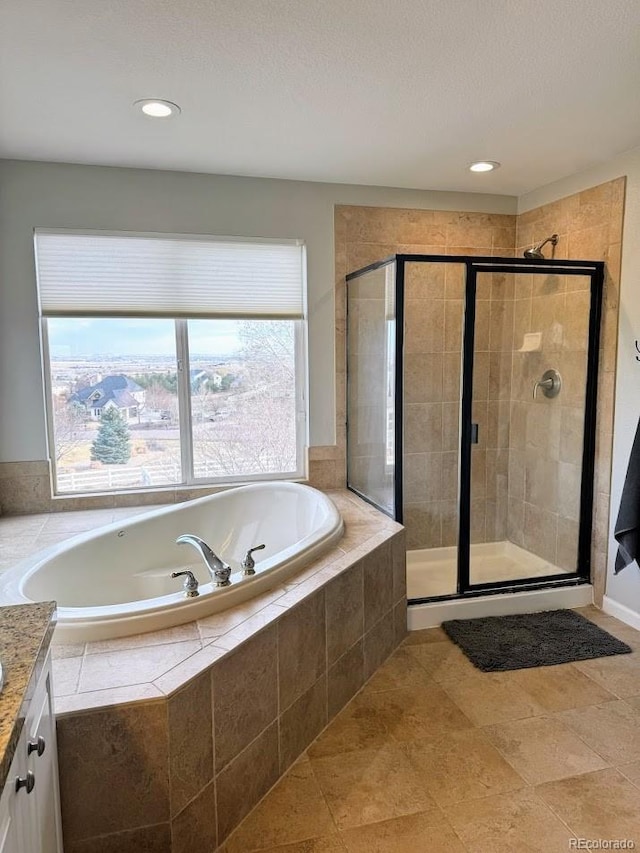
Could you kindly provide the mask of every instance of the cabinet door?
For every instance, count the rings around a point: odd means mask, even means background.
[[[0,802],[0,853],[19,853],[19,843],[17,825],[14,814],[15,810],[15,794],[12,788],[13,776],[10,774],[8,778],[7,787]]]
[[[29,802],[30,798],[24,786],[16,791],[16,779],[26,780],[27,767],[26,754],[26,738],[24,729],[17,744],[15,753],[0,800],[0,853],[24,853],[32,850]]]
[[[25,726],[27,737],[25,748],[27,755],[27,769],[32,771],[35,777],[35,785],[30,797],[30,834],[33,853],[61,853],[62,849],[55,721],[51,685],[51,670],[47,665],[41,677],[31,702]]]

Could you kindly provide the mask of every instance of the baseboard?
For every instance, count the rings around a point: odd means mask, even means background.
[[[533,612],[557,609],[581,607],[591,604],[593,600],[593,588],[590,584],[505,594],[481,596],[466,600],[456,599],[408,606],[408,626],[410,631],[439,626],[444,621],[451,619],[465,619]]]
[[[632,610],[626,606],[604,595],[602,610],[609,615],[616,618],[621,621],[637,630],[640,630],[640,613]]]

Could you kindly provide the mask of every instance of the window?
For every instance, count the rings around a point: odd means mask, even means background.
[[[42,323],[50,450],[57,494],[66,494],[303,476],[303,451],[306,435],[305,401],[304,250],[299,241],[265,241],[38,230],[36,234],[36,256]]]

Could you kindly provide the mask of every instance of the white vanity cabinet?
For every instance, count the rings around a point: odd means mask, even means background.
[[[52,695],[50,658],[48,657],[28,707],[23,728],[0,800],[0,853],[62,853],[62,841],[55,720]]]

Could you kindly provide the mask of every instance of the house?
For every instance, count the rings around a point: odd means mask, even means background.
[[[117,409],[127,422],[137,420],[141,406],[145,403],[145,392],[143,388],[124,374],[106,376],[95,384],[81,389],[70,396],[68,403],[79,403],[85,406],[89,412],[91,420],[99,420],[103,412],[111,408]]]
[[[197,368],[192,368],[190,371],[190,383],[192,392],[197,392],[206,383],[210,383],[209,387],[213,386],[218,389],[222,387],[222,375],[216,372],[210,373],[205,370]]]

